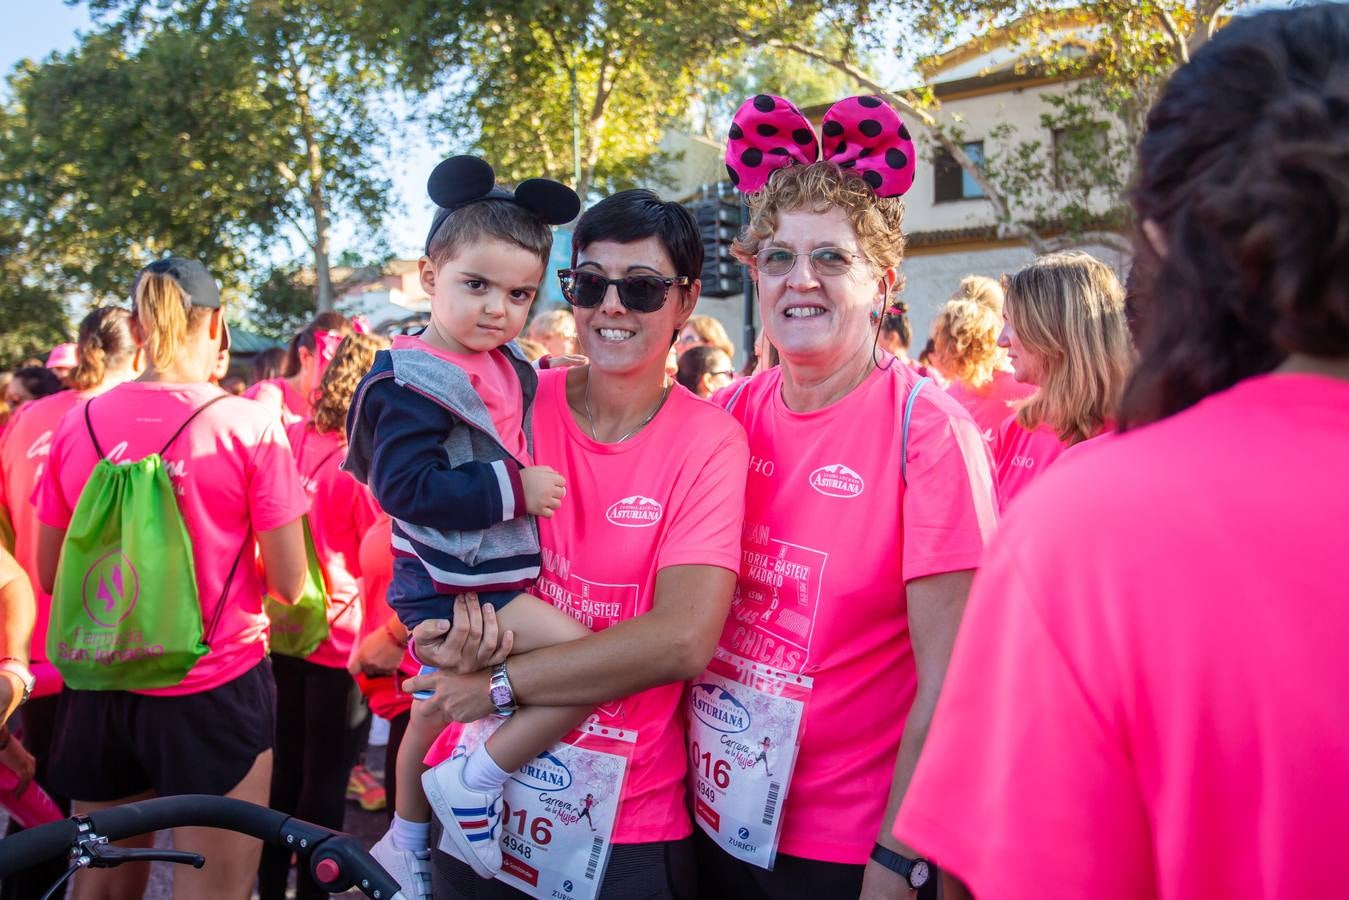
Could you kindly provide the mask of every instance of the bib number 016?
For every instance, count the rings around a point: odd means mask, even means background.
[[[729,760],[724,758],[713,760],[711,752],[702,752],[699,744],[695,741],[691,743],[691,756],[694,769],[701,772],[704,777],[712,780],[716,787],[723,790],[729,788],[731,781],[731,769]]]
[[[540,847],[545,847],[552,841],[554,824],[551,819],[541,816],[530,819],[526,809],[512,809],[509,803],[503,802],[503,829],[505,833],[503,840],[507,846],[520,852],[528,859],[528,846],[513,838],[512,832]]]

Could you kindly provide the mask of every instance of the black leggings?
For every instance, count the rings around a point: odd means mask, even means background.
[[[272,808],[336,831],[343,828],[346,790],[351,766],[347,751],[351,716],[349,698],[355,683],[348,671],[276,654],[271,658],[277,691],[275,744],[269,804]],[[260,900],[284,900],[292,851],[264,845],[259,871],[258,890]],[[329,895],[315,884],[306,870],[297,872],[297,899],[325,898]]]
[[[58,696],[31,699],[21,707],[18,716],[22,727],[15,729],[25,747],[36,759],[36,783],[48,787],[48,767],[55,727]],[[31,900],[42,896],[66,871],[70,862],[61,856],[53,860],[11,876],[0,885],[0,900]],[[54,794],[53,798],[65,814],[69,812],[69,801]],[[5,836],[13,834],[22,829],[11,819]],[[60,900],[65,894],[64,886],[52,896],[54,900]]]
[[[598,896],[599,900],[693,900],[695,888],[694,853],[691,838],[685,840],[613,846],[603,882]],[[485,880],[477,876],[469,866],[436,848],[432,853],[433,895],[438,900],[511,900],[529,896],[497,880]],[[438,846],[438,822],[433,829],[433,847]]]

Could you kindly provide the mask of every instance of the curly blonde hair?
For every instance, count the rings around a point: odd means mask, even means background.
[[[1022,344],[1042,360],[1044,370],[1037,392],[1017,410],[1017,422],[1029,431],[1047,423],[1064,443],[1073,444],[1097,435],[1105,424],[1118,418],[1124,386],[1132,370],[1135,356],[1125,316],[1124,291],[1114,272],[1105,263],[1083,252],[1063,252],[1043,256],[1009,277],[1006,289],[1006,315]]]
[[[991,382],[996,371],[1004,365],[1007,354],[996,345],[1002,325],[999,315],[986,305],[970,299],[952,299],[942,308],[932,326],[932,336],[937,366],[946,377],[954,381],[959,381],[976,390],[981,390]]]
[[[373,364],[376,352],[388,344],[376,335],[351,333],[343,339],[321,379],[313,409],[311,423],[317,433],[337,432],[344,437],[346,416],[358,384]]]
[[[963,277],[950,300],[969,300],[987,307],[1001,317],[1004,306],[1004,291],[998,280],[985,276],[972,274]]]
[[[899,268],[906,242],[902,227],[904,207],[900,197],[879,198],[857,172],[842,169],[832,162],[820,161],[807,165],[794,165],[774,172],[763,189],[748,196],[750,222],[733,243],[733,252],[744,264],[753,265],[758,252],[775,234],[780,212],[803,210],[822,213],[836,207],[843,210],[857,238],[859,247],[868,260],[878,268]],[[890,291],[897,296],[904,284],[901,274]]]

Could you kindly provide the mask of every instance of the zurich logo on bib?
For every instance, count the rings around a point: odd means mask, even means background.
[[[857,472],[840,463],[820,467],[812,472],[809,479],[810,486],[822,495],[839,498],[852,498],[860,495],[864,489],[863,479]]]
[[[653,499],[639,495],[635,495],[620,500],[610,506],[606,512],[606,519],[612,524],[623,527],[647,527],[658,523],[663,513],[663,508],[659,502]]]

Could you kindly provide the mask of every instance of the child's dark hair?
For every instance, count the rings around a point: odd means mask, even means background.
[[[334,311],[326,311],[318,314],[303,328],[293,336],[288,346],[285,367],[282,374],[286,377],[291,377],[300,373],[301,367],[299,353],[300,348],[307,349],[312,354],[317,352],[317,344],[315,333],[319,331],[336,331],[345,337],[353,332],[350,320],[345,316]]]
[[[545,266],[548,262],[553,242],[552,229],[535,214],[518,203],[508,200],[486,199],[459,208],[446,216],[428,242],[427,255],[437,268],[458,254],[466,245],[487,239],[494,239],[517,246],[536,255]]]
[[[1122,425],[1135,426],[1171,415],[1249,376],[1273,370],[1290,353],[1336,358],[1349,354],[1349,5],[1327,4],[1237,17],[1174,75],[1151,112],[1140,148],[1139,181],[1132,200],[1138,222],[1154,222],[1164,237],[1165,253],[1159,253],[1141,232],[1136,241],[1140,258],[1130,285],[1140,358],[1123,398]]]
[[[582,214],[574,231],[572,249],[572,266],[576,264],[579,253],[592,244],[601,241],[632,243],[652,236],[658,239],[673,263],[676,276],[686,276],[691,280],[699,279],[702,273],[704,253],[702,240],[692,214],[683,206],[672,201],[663,201],[655,192],[645,189],[631,189],[616,193],[600,201]]]
[[[716,355],[725,353],[718,348],[710,346],[700,346],[687,349],[678,359],[676,380],[683,386],[696,394],[698,390],[698,385],[703,376],[712,373]]]
[[[900,301],[893,301],[881,315],[880,326],[881,331],[896,334],[901,345],[907,350],[912,344],[912,327],[908,317],[908,305]]]

